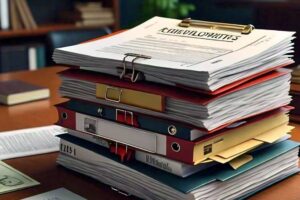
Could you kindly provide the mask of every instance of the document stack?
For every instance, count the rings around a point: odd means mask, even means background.
[[[290,92],[292,96],[293,99],[291,104],[295,109],[291,111],[291,120],[292,120],[296,122],[300,122],[300,68],[298,67],[293,70],[292,75],[291,92]]]
[[[293,128],[289,124],[288,112],[291,99],[289,95],[291,74],[290,70],[282,68],[293,63],[292,57],[294,33],[290,32],[254,29],[250,24],[246,26],[199,21],[188,19],[182,21],[168,18],[155,17],[130,30],[93,41],[73,46],[56,49],[53,56],[57,63],[77,66],[61,73],[62,84],[60,90],[62,96],[70,98],[68,102],[57,105],[60,118],[58,124],[68,129],[68,134],[61,135],[61,149],[57,161],[60,165],[91,177],[111,186],[113,190],[123,194],[132,195],[145,199],[228,199],[245,198],[265,188],[298,172],[298,143],[291,141],[289,133]]]

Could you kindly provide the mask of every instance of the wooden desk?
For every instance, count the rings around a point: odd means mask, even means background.
[[[42,185],[8,194],[0,195],[0,200],[16,200],[44,192],[61,187],[64,187],[79,194],[86,198],[93,200],[114,200],[137,199],[133,197],[125,197],[115,193],[107,186],[92,179],[65,169],[59,166],[55,163],[57,153],[48,154],[28,157],[8,160],[5,162],[33,178],[40,182]],[[27,128],[38,126],[49,125],[55,123],[58,117],[55,109],[53,105],[66,100],[60,98],[57,91],[60,83],[59,79],[56,73],[66,69],[62,67],[52,67],[33,72],[23,72],[4,74],[0,75],[0,80],[18,79],[23,80],[43,86],[51,88],[51,99],[10,107],[0,106],[0,131],[12,130],[16,129]],[[300,200],[300,175],[295,175],[277,184],[250,198],[252,200],[272,200],[276,199],[285,200]],[[300,125],[295,124],[296,128],[294,131],[293,139],[300,141],[299,131]],[[296,133],[298,129],[298,135]]]

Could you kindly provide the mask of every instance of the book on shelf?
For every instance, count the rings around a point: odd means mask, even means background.
[[[102,2],[88,2],[82,3],[84,2],[80,2],[76,3],[74,7],[75,7],[76,10],[82,11],[84,12],[89,11],[93,11],[101,9],[103,9],[103,7]]]
[[[36,70],[36,69],[44,67],[46,64],[45,46],[42,44],[37,43],[35,44],[31,44],[9,45],[4,45],[0,47],[0,72],[6,72],[24,70]]]
[[[107,19],[97,19],[85,20],[77,21],[76,20],[75,25],[79,27],[88,26],[108,26],[113,24],[114,23],[114,19],[113,18],[109,18]]]
[[[76,3],[75,5],[75,9],[72,11],[68,11],[61,13],[61,17],[60,17],[62,22],[72,23],[79,27],[86,26],[108,26],[114,24],[115,20],[114,19],[114,14],[112,9],[111,8],[107,8],[102,6],[101,2],[89,2],[87,3]]]
[[[0,3],[0,22],[1,26],[0,26],[2,30],[6,30],[10,29],[14,30],[25,29],[33,29],[37,28],[37,24],[28,5],[27,0],[1,0]]]
[[[2,30],[6,30],[9,29],[10,25],[9,21],[10,17],[9,14],[9,0],[0,0],[0,27]]]
[[[62,20],[66,20],[66,22],[73,22],[77,20],[90,20],[95,19],[93,20],[100,19],[110,19],[114,17],[112,9],[108,8],[103,9],[90,11],[86,12],[78,11],[77,10],[73,11],[67,11],[62,13],[61,16]]]
[[[16,19],[22,22],[21,23],[25,29],[33,29],[37,28],[37,25],[34,19],[27,2],[26,0],[13,0],[16,2],[14,2],[16,6],[15,6],[17,9],[18,14],[19,12],[19,19]]]

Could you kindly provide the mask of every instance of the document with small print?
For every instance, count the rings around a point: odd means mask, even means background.
[[[137,71],[143,73],[143,77],[148,81],[172,85],[178,84],[182,85],[210,91],[214,91],[221,87],[236,81],[279,66],[287,65],[293,63],[292,59],[294,32],[254,29],[250,34],[245,34],[235,31],[210,29],[196,26],[184,27],[179,26],[181,20],[158,17],[153,18],[127,31],[105,38],[77,45],[55,49],[53,57],[57,63],[79,66],[83,69],[124,77],[121,75],[135,68],[133,75]]]
[[[14,158],[27,156],[47,153],[54,152],[59,150],[59,139],[55,136],[66,132],[66,129],[55,125],[50,125],[52,126],[48,126],[33,128],[17,130],[14,131],[0,132],[0,160],[2,160]]]

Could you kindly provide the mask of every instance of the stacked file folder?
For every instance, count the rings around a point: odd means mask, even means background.
[[[71,99],[67,102],[57,105],[59,116],[58,124],[68,129],[68,134],[61,135],[61,150],[57,162],[63,166],[91,177],[107,184],[120,193],[133,195],[146,199],[228,199],[245,198],[264,188],[298,172],[298,143],[291,141],[289,133],[293,128],[289,124],[288,112],[293,108],[288,106],[291,100],[289,95],[291,72],[283,67],[293,63],[292,57],[294,33],[290,32],[263,30],[256,30],[250,25],[245,26],[197,21],[188,19],[183,21],[158,17],[154,18],[130,30],[103,38],[74,46],[56,49],[53,56],[56,63],[78,66],[60,73],[62,84],[60,90],[61,95]]]

